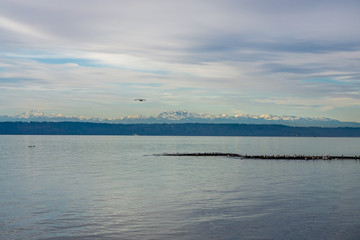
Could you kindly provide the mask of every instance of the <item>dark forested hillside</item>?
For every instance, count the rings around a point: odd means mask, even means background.
[[[282,125],[265,125],[243,124],[207,124],[199,123],[177,124],[117,124],[95,123],[69,122],[0,122],[0,134],[13,134],[36,135],[162,135],[185,136],[290,136],[335,137],[360,137],[360,128],[331,128],[309,127],[293,127]]]

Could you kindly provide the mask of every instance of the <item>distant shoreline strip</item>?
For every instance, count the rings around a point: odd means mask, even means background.
[[[174,124],[119,124],[97,123],[75,122],[0,122],[0,134],[7,135],[129,135],[152,136],[244,136],[279,137],[360,137],[360,128],[339,127],[339,128],[303,127],[293,127],[282,125],[266,125],[244,124],[210,124],[196,123]]]
[[[197,156],[201,157],[214,156],[230,157],[234,158],[251,159],[264,159],[285,160],[360,160],[360,156],[346,156],[318,155],[244,155],[232,153],[220,153],[214,152],[216,153],[172,153],[154,154],[154,156]]]

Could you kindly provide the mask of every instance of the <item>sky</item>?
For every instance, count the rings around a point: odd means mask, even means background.
[[[31,110],[75,116],[114,118],[137,114],[151,115],[166,111],[183,110],[201,113],[234,115],[239,114],[269,114],[308,117],[327,117],[345,121],[360,121],[360,1],[306,0],[166,0],[0,0],[0,115],[12,115]],[[148,101],[133,101],[138,98],[143,98]]]

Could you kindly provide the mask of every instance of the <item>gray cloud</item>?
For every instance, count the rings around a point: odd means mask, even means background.
[[[360,21],[360,1],[291,1],[279,0],[174,1],[148,0],[144,1],[86,0],[71,1],[23,0],[2,0],[0,11],[0,79],[0,87],[15,81],[19,89],[11,89],[15,93],[4,92],[11,102],[21,101],[20,85],[36,87],[34,91],[48,91],[48,96],[57,96],[56,101],[49,98],[47,102],[55,106],[74,107],[65,91],[81,92],[83,99],[92,99],[102,104],[108,104],[108,113],[117,104],[127,99],[117,96],[122,94],[131,98],[131,94],[146,95],[155,98],[163,98],[163,103],[154,104],[152,109],[141,110],[160,112],[173,105],[181,106],[187,103],[193,92],[178,89],[194,88],[208,103],[197,100],[200,104],[193,108],[215,108],[204,112],[229,111],[241,107],[243,111],[252,110],[252,106],[258,110],[276,114],[279,106],[275,101],[260,102],[254,100],[259,94],[266,99],[287,99],[290,94],[297,98],[293,105],[301,106],[301,100],[306,102],[318,91],[321,104],[306,103],[307,109],[313,108],[321,114],[336,114],[327,109],[346,107],[346,101],[329,101],[335,107],[319,108],[328,95],[347,96],[352,102],[349,106],[357,106],[360,77],[360,33],[357,29]],[[305,82],[304,79],[328,78],[345,84]],[[124,105],[122,109],[131,109],[130,105]],[[33,95],[26,93],[31,98],[38,99]]]

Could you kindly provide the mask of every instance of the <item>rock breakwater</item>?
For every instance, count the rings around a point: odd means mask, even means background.
[[[286,160],[360,160],[360,156],[348,156],[318,155],[245,155],[233,153],[228,153],[210,152],[206,152],[204,153],[173,153],[153,154],[156,156],[185,156],[208,157],[215,157],[220,156],[225,157],[229,157],[245,159],[263,159]]]

